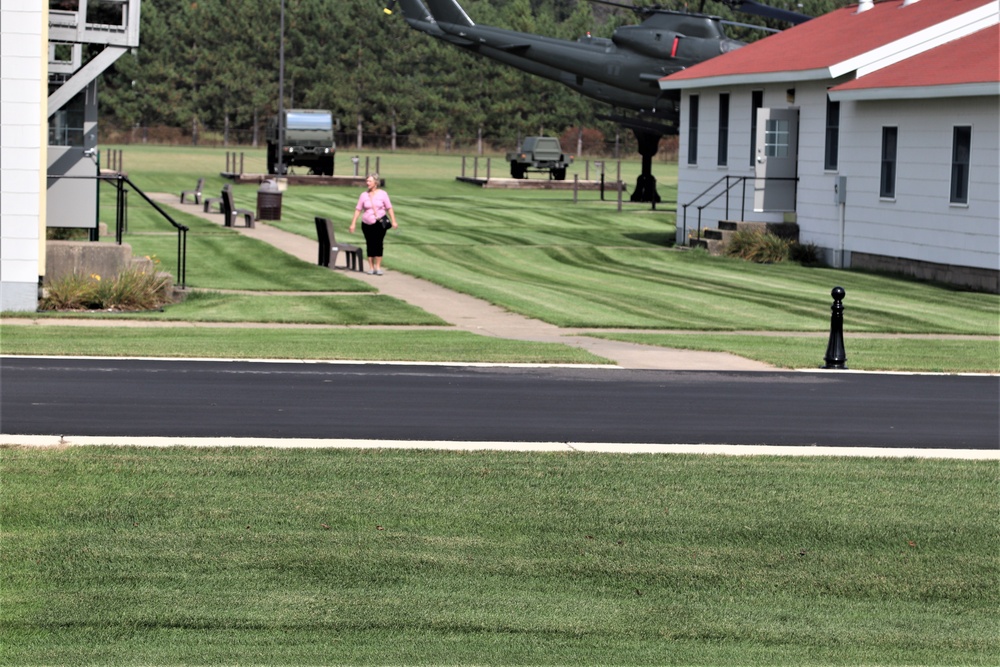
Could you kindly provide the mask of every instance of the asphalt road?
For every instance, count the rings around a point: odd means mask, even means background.
[[[944,449],[1000,449],[1000,378],[993,376],[897,375],[824,372],[808,373],[690,372],[578,368],[494,368],[403,365],[168,360],[21,358],[0,358],[0,433],[11,435],[35,435],[306,438],[448,441],[761,444]]]

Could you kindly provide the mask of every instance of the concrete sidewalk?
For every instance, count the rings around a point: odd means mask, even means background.
[[[387,251],[384,276],[350,272],[349,276],[377,287],[380,293],[397,298],[437,316],[458,329],[482,335],[515,340],[558,343],[579,347],[628,369],[775,371],[773,366],[730,354],[672,349],[605,340],[579,335],[582,330],[562,328],[510,312],[484,301],[393,270],[391,266],[392,235],[387,238]],[[317,241],[285,231],[258,221],[255,228],[233,227],[239,233],[265,242],[304,261],[315,264],[318,250]],[[160,203],[222,225],[222,216],[217,213],[204,213],[201,205],[190,203],[180,204],[176,194],[154,193],[149,196]],[[364,244],[359,232],[349,242]],[[347,241],[345,229],[339,231],[341,240]]]

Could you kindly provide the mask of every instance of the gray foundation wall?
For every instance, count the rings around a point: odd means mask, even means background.
[[[864,253],[854,251],[850,256],[850,267],[855,268],[896,273],[919,279],[934,281],[974,290],[996,294],[1000,293],[1000,271],[988,269],[943,264]]]

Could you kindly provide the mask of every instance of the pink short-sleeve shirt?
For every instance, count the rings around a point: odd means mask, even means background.
[[[383,190],[378,190],[372,198],[367,191],[360,195],[356,210],[362,211],[362,224],[374,224],[376,220],[387,212],[392,207],[388,194]]]

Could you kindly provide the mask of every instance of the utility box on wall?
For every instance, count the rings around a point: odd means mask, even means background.
[[[845,204],[847,191],[846,180],[847,180],[846,176],[836,176],[834,184],[834,204]]]

